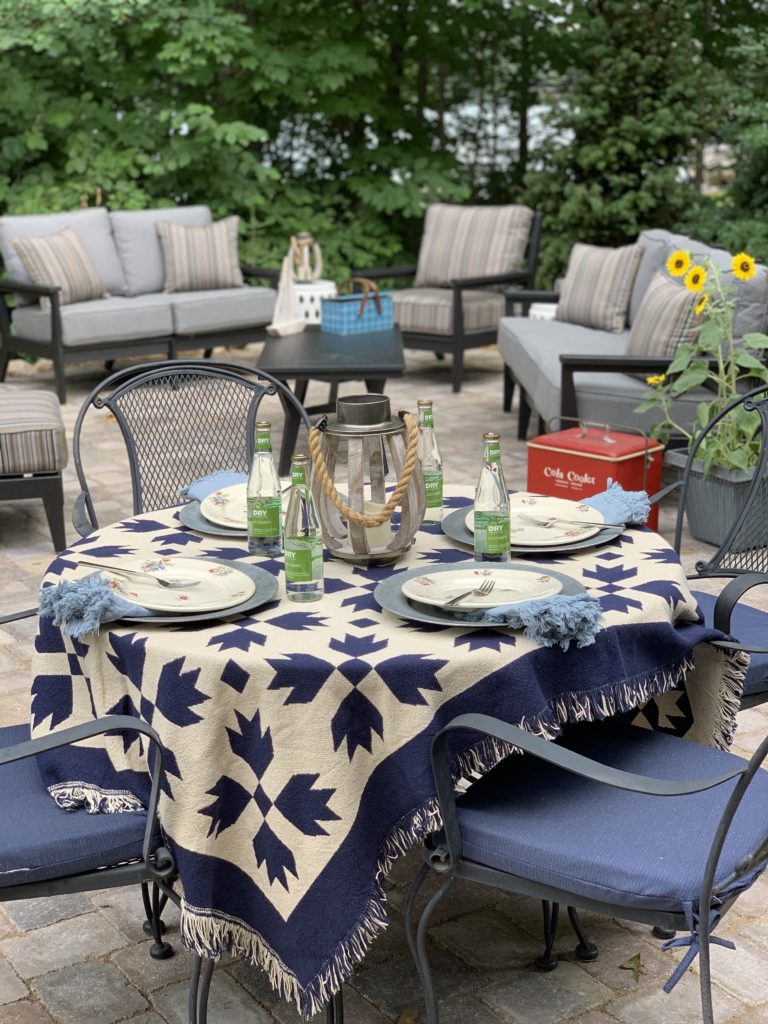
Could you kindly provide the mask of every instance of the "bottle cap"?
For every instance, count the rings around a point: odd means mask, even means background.
[[[483,441],[499,441],[501,435],[497,432],[485,432],[483,435]]]
[[[432,407],[434,401],[430,400],[418,400],[417,404],[419,408],[420,407]]]
[[[306,464],[308,461],[308,455],[303,453],[299,454],[294,454],[292,457],[292,463]]]
[[[267,421],[257,421],[254,427],[258,430],[271,430],[271,422]]]

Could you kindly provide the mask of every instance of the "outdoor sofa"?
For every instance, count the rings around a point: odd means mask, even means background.
[[[643,231],[635,243],[642,248],[632,279],[625,319],[618,330],[598,329],[562,319],[542,320],[528,317],[531,304],[560,301],[561,291],[524,291],[510,296],[522,306],[522,315],[500,319],[497,343],[505,363],[504,410],[510,411],[515,384],[520,387],[518,437],[525,439],[532,410],[538,415],[537,431],[541,432],[564,417],[647,430],[660,418],[658,408],[639,415],[634,411],[648,391],[645,376],[664,372],[672,359],[652,333],[646,335],[646,346],[630,345],[633,325],[637,324],[641,306],[654,279],[658,280],[670,254],[679,248],[690,253],[696,263],[708,256],[717,267],[730,273],[732,254],[684,236],[659,229]],[[768,323],[768,272],[760,266],[756,277],[740,285],[735,310],[735,332],[738,337],[753,331],[764,332]],[[673,407],[676,420],[682,423],[693,423],[698,402],[712,398],[712,393],[699,388],[678,399]],[[583,300],[586,304],[599,284],[585,279]],[[664,314],[658,314],[658,333],[664,333]]]
[[[241,346],[264,338],[264,326],[271,321],[276,295],[274,287],[248,286],[166,292],[166,270],[156,224],[162,222],[193,227],[213,224],[209,206],[193,205],[132,211],[108,211],[104,206],[42,215],[7,215],[0,218],[0,252],[8,277],[0,281],[0,382],[4,379],[9,359],[14,355],[46,357],[53,361],[58,399],[66,402],[65,365],[100,359],[110,364],[117,358],[142,355],[175,358],[179,352],[193,348],[209,350],[218,345]],[[72,228],[98,273],[108,297],[62,304],[60,289],[34,283],[12,241],[51,235]],[[240,267],[243,276],[276,284],[278,271]]]

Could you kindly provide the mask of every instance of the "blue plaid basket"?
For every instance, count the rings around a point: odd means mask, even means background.
[[[391,329],[394,323],[393,314],[393,301],[391,292],[380,292],[375,284],[367,279],[354,279],[364,285],[364,292],[330,298],[322,298],[321,303],[321,330],[326,333],[346,335],[377,332]]]

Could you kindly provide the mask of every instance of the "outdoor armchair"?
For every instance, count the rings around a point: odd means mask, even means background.
[[[494,344],[499,321],[511,308],[504,291],[505,285],[532,287],[535,279],[541,230],[542,215],[524,206],[481,207],[434,204],[427,212],[417,265],[379,268],[355,272],[355,276],[377,279],[414,278],[412,287],[394,292],[394,316],[402,334],[404,347],[432,351],[441,357],[448,352],[452,357],[452,385],[454,393],[461,390],[464,350]]]
[[[425,848],[425,863],[413,883],[408,906],[431,869],[444,879],[421,913],[416,937],[409,914],[406,920],[408,938],[424,990],[428,1024],[438,1024],[438,1007],[426,950],[426,935],[431,914],[456,879],[464,879],[612,916],[689,933],[669,942],[688,949],[664,988],[669,992],[699,953],[702,1011],[705,1024],[713,1024],[710,982],[710,942],[733,945],[711,934],[734,901],[763,872],[768,854],[768,774],[760,767],[768,751],[765,739],[749,762],[728,753],[671,735],[608,721],[572,727],[560,742],[552,742],[485,715],[463,715],[450,722],[432,741],[432,762],[437,798],[444,827]],[[479,742],[497,742],[517,751],[457,797],[451,769],[452,741],[457,730],[476,735]]]

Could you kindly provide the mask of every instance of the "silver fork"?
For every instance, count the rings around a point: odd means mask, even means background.
[[[151,573],[111,566],[105,564],[79,559],[77,564],[100,569],[107,572],[119,575],[135,575],[150,579],[162,587],[168,589],[190,588],[199,584],[199,580],[184,579],[173,577],[161,578]]]
[[[563,524],[590,527],[595,526],[606,527],[623,526],[626,524],[620,523],[612,523],[570,519],[559,517],[552,519],[543,519],[524,513],[517,513],[517,518],[529,525],[544,528],[548,528],[559,523]]]
[[[448,608],[453,607],[472,594],[488,595],[494,588],[496,582],[492,579],[486,578],[479,587],[467,591],[458,595],[446,603],[443,607]]]

